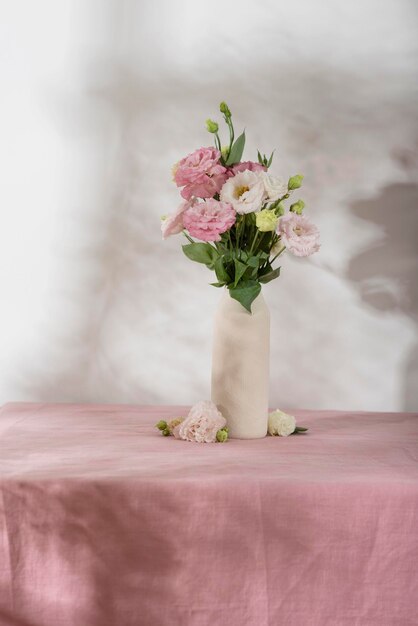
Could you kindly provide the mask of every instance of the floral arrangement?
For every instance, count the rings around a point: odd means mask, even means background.
[[[169,421],[161,420],[156,424],[156,428],[161,431],[162,436],[173,436],[177,439],[202,443],[213,443],[218,442],[222,443],[228,440],[228,430],[226,420],[217,408],[215,404],[210,401],[200,401],[191,408],[187,416],[175,418]],[[270,413],[268,423],[268,431],[270,435],[284,437],[294,434],[306,432],[308,428],[296,426],[296,421],[294,417],[277,409],[277,410]]]
[[[163,239],[175,234],[183,233],[189,242],[183,246],[183,251],[189,259],[205,265],[216,273],[215,287],[227,287],[232,298],[237,299],[250,313],[252,303],[261,291],[262,285],[280,276],[280,267],[273,268],[273,263],[286,250],[298,257],[308,256],[320,249],[318,228],[303,214],[305,205],[302,199],[295,199],[286,210],[285,203],[302,184],[303,176],[299,174],[290,177],[287,183],[269,172],[274,152],[268,158],[258,151],[258,162],[242,160],[246,140],[245,131],[236,138],[230,108],[222,101],[220,109],[229,132],[229,144],[221,146],[218,123],[208,118],[206,124],[207,130],[213,135],[215,147],[202,147],[183,158],[173,167],[173,177],[183,199],[176,212],[162,218],[161,226]]]

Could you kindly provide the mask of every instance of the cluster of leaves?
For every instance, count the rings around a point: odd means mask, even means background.
[[[237,299],[250,313],[252,303],[259,294],[263,283],[267,283],[276,278],[280,275],[280,267],[273,269],[270,254],[271,248],[278,240],[278,236],[272,232],[261,233],[256,227],[254,214],[239,216],[237,222],[231,230],[223,234],[220,241],[213,244],[192,242],[183,246],[183,251],[188,258],[204,265],[215,272],[217,281],[211,284],[216,287],[227,287],[232,298]]]
[[[261,151],[257,151],[258,161],[260,164],[268,168],[270,167],[273,159],[274,153],[274,149],[269,158],[268,159],[264,153],[263,155],[259,152]]]

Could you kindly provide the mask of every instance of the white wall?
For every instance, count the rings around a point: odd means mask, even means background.
[[[209,396],[211,320],[220,293],[208,284],[210,272],[183,257],[179,238],[161,243],[158,217],[178,206],[178,193],[171,180],[170,168],[181,156],[211,141],[202,124],[224,98],[229,103],[238,127],[247,127],[247,158],[255,158],[254,149],[277,150],[273,169],[285,177],[299,171],[305,173],[304,200],[322,231],[322,251],[310,260],[285,259],[281,278],[264,289],[272,314],[272,406],[410,411],[418,408],[417,225],[418,183],[417,30],[418,6],[411,0],[238,1],[135,0],[1,0],[1,93],[0,366],[0,399],[169,403],[189,403]]]

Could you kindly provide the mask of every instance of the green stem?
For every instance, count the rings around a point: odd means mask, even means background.
[[[183,229],[183,233],[188,240],[192,243],[196,243],[195,242]]]
[[[240,230],[240,219],[239,217],[236,223],[236,245],[237,251],[239,248]]]
[[[257,239],[258,237],[259,232],[260,231],[256,230],[254,238],[250,248],[249,255],[251,256]]]
[[[245,215],[241,215],[243,216],[240,216],[238,225],[237,230],[237,250],[239,250],[242,232],[245,228]]]
[[[270,262],[271,266],[275,260],[284,252],[286,248],[284,247],[280,252],[276,254],[272,260]]]
[[[234,140],[234,130],[232,122],[230,118],[228,118],[227,122],[229,130],[230,138],[229,153],[230,153]]]
[[[227,232],[229,241],[230,248],[232,251],[233,246],[232,244],[231,233],[229,229]]]

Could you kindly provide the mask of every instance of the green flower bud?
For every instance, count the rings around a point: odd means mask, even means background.
[[[223,146],[221,149],[221,154],[224,160],[226,161],[229,155],[229,146]]]
[[[222,443],[228,440],[228,433],[227,429],[221,429],[217,431],[216,438],[218,442]]]
[[[214,121],[210,119],[207,119],[206,122],[206,127],[209,133],[217,133],[219,128],[218,124]]]
[[[298,174],[290,178],[289,179],[288,184],[288,188],[289,190],[293,190],[301,187],[304,176],[299,174]]]
[[[167,422],[163,420],[161,420],[155,425],[159,430],[164,431],[167,427]]]
[[[275,214],[279,217],[283,215],[284,215],[285,209],[283,202],[279,200],[271,204],[269,208],[270,210],[274,210]]]
[[[303,200],[298,200],[298,201],[290,206],[290,211],[295,213],[299,215],[301,215],[304,207],[305,207],[305,202],[304,204]]]
[[[228,106],[225,102],[221,102],[220,105],[220,111],[227,117],[231,117],[231,112]]]
[[[279,217],[283,216],[285,212],[285,208],[283,202],[279,202],[276,208],[276,213]]]
[[[171,434],[169,429],[168,428],[164,428],[166,429],[162,430],[162,435],[165,436],[169,436]]]
[[[274,210],[262,210],[256,214],[256,226],[260,232],[271,232],[275,230],[277,225],[277,221],[278,219],[276,214]]]

